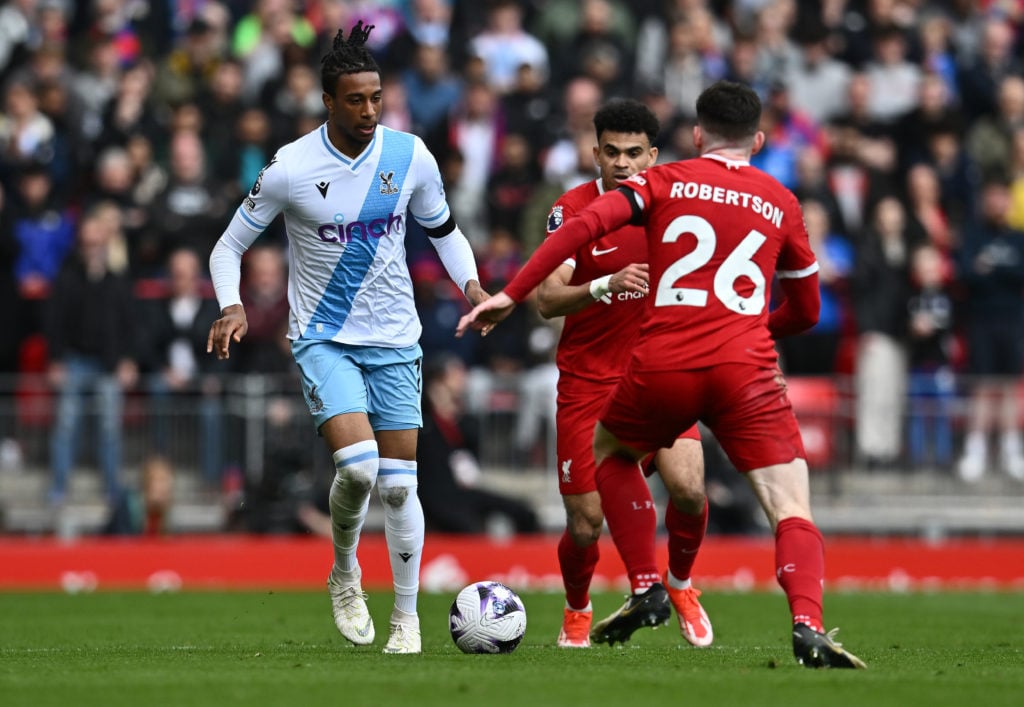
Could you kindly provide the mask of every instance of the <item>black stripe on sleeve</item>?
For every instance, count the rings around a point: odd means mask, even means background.
[[[453,216],[450,214],[448,220],[440,226],[432,228],[425,228],[426,234],[431,238],[441,238],[446,236],[453,232],[456,228],[456,224]]]

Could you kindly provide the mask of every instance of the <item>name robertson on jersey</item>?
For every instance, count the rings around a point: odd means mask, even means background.
[[[750,209],[764,218],[778,228],[782,227],[783,211],[777,206],[759,196],[722,187],[693,182],[673,182],[670,191],[670,198],[678,198],[695,199]]]

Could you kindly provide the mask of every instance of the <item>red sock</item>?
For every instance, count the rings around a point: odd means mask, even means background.
[[[625,565],[633,592],[644,591],[654,583],[661,581],[657,566],[654,539],[657,523],[657,515],[648,486],[636,462],[612,455],[604,460],[597,468],[596,479],[602,507],[612,538]]]
[[[568,530],[565,530],[559,540],[557,552],[568,606],[573,609],[581,610],[587,607],[590,601],[589,589],[596,565],[599,558],[599,546],[596,542],[584,548],[578,546],[572,538]]]
[[[684,580],[689,578],[707,527],[708,515],[708,504],[705,502],[702,512],[696,515],[683,514],[670,501],[667,506],[665,524],[669,534],[668,543],[669,556],[668,561],[669,570],[676,579]]]
[[[794,623],[804,623],[818,631],[823,631],[823,616],[822,605],[824,570],[824,543],[820,532],[812,522],[791,516],[781,521],[776,528],[776,577],[787,597]]]

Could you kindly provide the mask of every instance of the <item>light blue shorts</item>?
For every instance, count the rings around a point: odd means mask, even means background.
[[[292,352],[301,374],[304,395],[317,430],[330,418],[340,414],[359,412],[366,413],[373,430],[396,430],[415,429],[422,426],[421,401],[422,371],[422,350],[418,343],[401,349],[367,346],[352,346],[327,340],[299,339],[291,343]]]

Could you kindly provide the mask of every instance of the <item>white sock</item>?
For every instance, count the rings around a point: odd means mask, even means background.
[[[581,609],[577,609],[572,607],[566,601],[565,608],[571,611],[579,613],[587,613],[592,612],[592,602],[588,601],[588,603],[585,607]]]
[[[692,586],[690,578],[681,580],[677,578],[669,571],[667,573],[667,584],[672,588],[678,590],[688,589]]]
[[[378,479],[378,488],[385,514],[385,535],[388,547],[395,592],[395,608],[408,614],[416,614],[420,571],[425,530],[423,511],[416,492],[417,486],[416,478],[417,466],[415,461],[381,458]]]
[[[336,469],[336,475],[330,491],[329,501],[334,551],[334,570],[342,572],[350,572],[359,568],[356,553],[360,535],[368,510],[370,492],[377,477],[379,461],[377,443],[373,440],[366,440],[335,451],[333,455]]]

